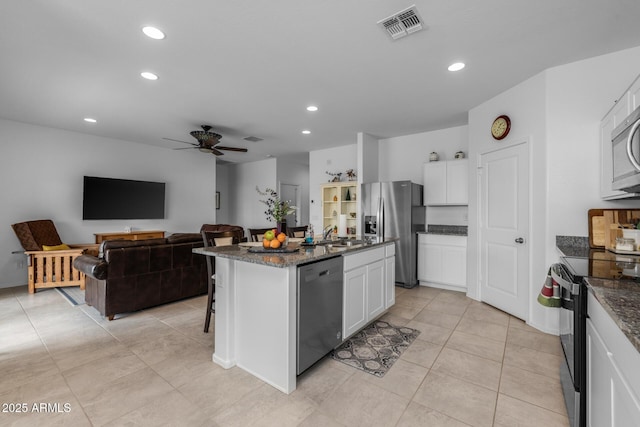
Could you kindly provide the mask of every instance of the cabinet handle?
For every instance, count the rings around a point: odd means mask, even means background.
[[[523,244],[524,243],[524,239],[521,237],[519,237],[515,239],[515,242],[519,244]]]

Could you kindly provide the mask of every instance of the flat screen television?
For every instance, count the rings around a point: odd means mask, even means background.
[[[165,219],[165,183],[99,177],[85,176],[83,190],[83,220],[136,219]]]

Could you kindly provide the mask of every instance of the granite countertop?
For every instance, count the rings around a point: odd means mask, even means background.
[[[396,241],[398,238],[387,238],[382,241],[359,246],[347,247],[328,247],[328,245],[300,246],[298,251],[289,253],[280,253],[276,252],[268,253],[253,253],[248,251],[249,247],[234,245],[202,248],[197,248],[193,249],[193,253],[232,259],[247,262],[282,268],[291,266],[295,266],[330,258],[383,246]],[[299,243],[289,244],[288,248],[299,246]]]
[[[426,231],[420,231],[416,233],[421,234],[435,234],[444,235],[463,236],[467,236],[468,226],[450,225],[439,225],[429,224]]]
[[[611,280],[588,277],[584,279],[590,291],[633,345],[640,353],[640,286],[637,282],[622,280]]]
[[[638,351],[640,352],[640,283],[629,280],[617,280],[586,277],[585,282],[588,288],[616,324]],[[587,237],[563,236],[556,236],[556,246],[561,256],[590,259],[592,252]]]

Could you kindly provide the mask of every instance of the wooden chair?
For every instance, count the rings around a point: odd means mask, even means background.
[[[205,256],[207,265],[208,293],[204,331],[206,333],[208,333],[211,318],[211,314],[215,312],[215,257],[209,256]],[[204,244],[205,247],[222,246],[238,244],[240,240],[236,231],[227,231],[221,232],[202,230],[201,232]]]
[[[28,258],[28,293],[35,293],[36,289],[71,286],[80,286],[81,290],[85,290],[85,274],[73,268],[73,261],[87,250],[95,245],[88,244],[80,245],[67,245],[67,249],[54,249],[63,244],[52,221],[48,220],[38,220],[12,224],[13,229],[23,247]],[[53,249],[45,250],[45,246]]]
[[[251,240],[251,241],[255,242],[259,242],[263,240],[263,235],[268,231],[273,230],[273,228],[263,228],[255,229],[250,228],[248,229]]]
[[[288,227],[287,229],[287,233],[288,237],[293,238],[304,238],[306,232],[308,228],[308,226],[304,225],[306,226],[294,227]]]

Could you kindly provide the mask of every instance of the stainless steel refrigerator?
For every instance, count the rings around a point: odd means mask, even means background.
[[[407,288],[413,287],[418,283],[417,276],[417,231],[425,231],[425,208],[423,204],[423,186],[409,181],[386,182],[366,183],[362,184],[360,195],[362,206],[362,228],[364,236],[383,238],[396,237],[400,239],[396,243],[396,270],[395,277],[396,283]]]

